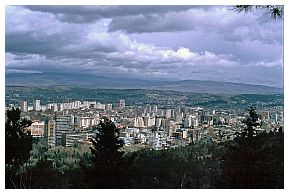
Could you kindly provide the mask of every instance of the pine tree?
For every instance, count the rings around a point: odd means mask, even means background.
[[[125,161],[123,157],[124,152],[118,150],[124,145],[123,141],[118,138],[119,129],[115,125],[114,123],[107,119],[105,119],[104,122],[101,122],[97,131],[95,140],[92,140],[93,147],[90,147],[93,157],[94,170],[93,174],[94,183],[97,188],[118,188],[122,187],[122,183],[123,171],[125,165]]]
[[[111,165],[118,159],[122,157],[123,153],[118,150],[123,146],[123,141],[118,138],[119,129],[117,129],[114,123],[109,120],[106,119],[105,121],[100,123],[99,126],[100,126],[97,131],[95,140],[92,140],[93,146],[94,147],[90,147],[91,151],[94,156],[94,161],[96,162],[100,160],[103,165]]]
[[[242,122],[247,125],[241,137],[235,139],[231,142],[228,142],[226,146],[226,150],[221,160],[221,168],[222,174],[221,179],[223,182],[222,188],[241,188],[245,189],[254,188],[283,188],[284,186],[283,180],[284,180],[283,166],[284,156],[283,151],[282,136],[263,133],[255,136],[256,127],[261,125],[260,115],[256,114],[256,107],[250,107],[248,117]]]
[[[248,126],[244,129],[243,136],[245,137],[249,137],[249,138],[253,137],[256,133],[256,127],[261,126],[261,119],[260,121],[261,116],[260,115],[256,113],[256,108],[252,106],[251,106],[249,110],[249,115],[243,122]]]

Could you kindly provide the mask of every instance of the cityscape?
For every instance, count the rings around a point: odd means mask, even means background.
[[[121,99],[117,103],[115,102],[104,104],[94,101],[76,101],[64,103],[57,103],[41,104],[41,100],[33,100],[33,106],[28,106],[28,101],[21,101],[19,108],[28,119],[32,120],[32,124],[29,128],[33,137],[38,138],[47,138],[48,145],[68,147],[78,144],[91,144],[89,139],[94,137],[96,127],[103,118],[107,118],[114,122],[120,130],[120,137],[124,142],[126,146],[140,145],[155,149],[165,149],[171,147],[186,146],[193,142],[218,142],[232,140],[246,127],[243,121],[248,113],[246,109],[221,109],[198,107],[177,106],[168,108],[161,108],[157,105],[153,105],[149,104],[141,105],[126,106],[125,100]],[[259,133],[273,131],[283,127],[284,117],[283,107],[279,106],[258,110],[262,118],[262,126],[255,130]],[[46,120],[42,120],[43,116]],[[10,106],[17,107],[15,105]]]
[[[284,189],[284,33],[283,5],[143,5],[5,5],[5,189]]]

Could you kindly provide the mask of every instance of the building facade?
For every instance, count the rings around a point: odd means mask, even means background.
[[[62,138],[63,134],[70,133],[68,132],[72,131],[71,124],[71,116],[69,115],[55,115],[55,145],[58,146],[63,146],[64,144],[62,140]]]

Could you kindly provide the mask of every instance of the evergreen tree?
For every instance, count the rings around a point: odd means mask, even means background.
[[[242,133],[244,137],[249,137],[249,138],[253,137],[256,133],[256,127],[261,126],[261,117],[260,115],[256,113],[256,108],[252,106],[251,106],[249,110],[249,116],[243,121],[247,126]]]
[[[119,151],[119,149],[124,145],[123,141],[118,138],[119,129],[117,129],[114,123],[109,120],[106,119],[105,121],[100,123],[98,128],[97,131],[95,140],[92,140],[93,146],[94,147],[90,147],[91,151],[94,156],[94,162],[98,162],[100,160],[103,165],[112,165],[116,160],[117,159],[121,158],[123,154],[124,153]]]
[[[123,157],[124,152],[118,150],[124,145],[123,141],[118,138],[119,129],[115,125],[114,123],[107,119],[105,119],[104,122],[101,122],[97,131],[95,140],[92,140],[93,147],[90,147],[93,156],[92,158],[94,167],[92,176],[94,185],[91,187],[104,188],[118,188],[123,187],[122,181],[123,181],[125,161]]]
[[[244,130],[243,135],[226,144],[226,150],[221,160],[221,169],[222,175],[220,178],[223,183],[222,188],[273,188],[283,188],[284,186],[283,182],[284,178],[283,173],[284,167],[283,169],[284,156],[283,151],[282,136],[272,133],[267,134],[264,132],[255,136],[255,129],[257,126],[261,126],[260,117],[256,112],[255,107],[250,107],[249,112],[249,116],[243,121],[247,126]]]
[[[18,167],[24,163],[28,160],[30,156],[30,152],[32,149],[32,137],[30,133],[31,132],[26,129],[33,123],[29,120],[20,118],[21,111],[17,108],[16,109],[12,108],[11,110],[7,110],[7,117],[5,125],[5,163],[6,165],[10,165],[13,167]]]

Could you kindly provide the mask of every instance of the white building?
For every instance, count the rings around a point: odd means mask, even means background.
[[[98,102],[95,104],[95,107],[96,109],[105,110],[105,104],[102,104]]]
[[[43,137],[44,135],[45,122],[43,121],[36,120],[32,122],[31,126],[29,126],[28,130],[30,130],[32,136],[35,137]]]
[[[125,100],[119,100],[119,108],[124,108],[125,106]]]
[[[21,101],[20,106],[21,111],[26,112],[28,111],[28,105],[27,101]]]
[[[105,107],[106,110],[112,110],[112,104],[106,104]]]
[[[142,117],[138,117],[134,118],[134,127],[144,127],[144,121]]]
[[[34,111],[41,111],[41,107],[40,100],[35,100],[33,103],[33,107]]]
[[[151,110],[155,113],[159,112],[158,111],[158,106],[157,105],[153,105],[153,110]]]
[[[50,103],[46,105],[46,109],[49,110],[51,110],[53,107],[53,103]]]
[[[58,110],[58,106],[56,102],[55,104],[54,102],[53,107],[54,112],[57,112]]]
[[[167,109],[166,112],[166,118],[168,119],[172,117],[172,110],[171,109]]]
[[[156,118],[155,121],[155,125],[156,127],[160,127],[161,126],[162,118]]]

